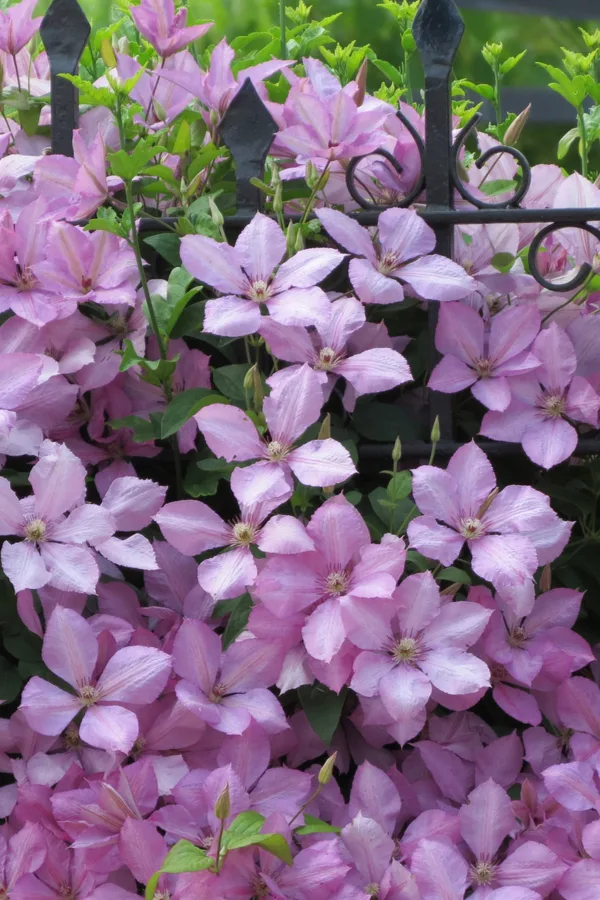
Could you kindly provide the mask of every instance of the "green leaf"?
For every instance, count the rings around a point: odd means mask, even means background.
[[[149,421],[134,415],[110,421],[109,423],[110,427],[116,430],[122,428],[133,430],[133,440],[138,443],[143,443],[161,438],[160,422],[163,414],[151,414],[151,420]]]
[[[488,196],[493,197],[514,190],[516,184],[514,180],[499,179],[498,180],[486,181],[478,185],[481,192]]]
[[[18,696],[22,688],[23,680],[19,673],[18,669],[10,664],[8,660],[4,658],[0,658],[0,700],[9,703],[15,700]]]
[[[172,150],[173,154],[181,156],[191,148],[191,131],[189,123],[183,118],[179,127]]]
[[[252,598],[246,593],[240,597],[235,607],[231,613],[224,632],[222,636],[222,642],[223,650],[227,649],[245,629],[248,623],[249,616],[253,606]]]
[[[560,138],[558,146],[557,156],[559,160],[563,159],[567,154],[573,142],[580,137],[579,128],[573,128]]]
[[[493,86],[484,83],[476,84],[467,80],[463,80],[462,85],[490,102],[494,102],[495,98],[495,90]]]
[[[396,503],[407,498],[410,494],[412,490],[412,476],[410,472],[406,471],[401,471],[392,476],[386,490],[389,497],[392,502]]]
[[[119,369],[120,373],[126,371],[136,365],[141,365],[145,361],[144,358],[139,356],[132,343],[128,338],[123,341],[125,349],[121,353],[121,361]]]
[[[175,339],[180,338],[186,335],[190,336],[199,334],[203,330],[205,302],[201,301],[192,304],[188,304],[181,313],[171,332],[170,336]],[[202,334],[202,338],[206,340],[206,336]]]
[[[511,270],[515,262],[515,258],[511,253],[505,252],[500,252],[495,254],[491,261],[492,266],[500,272],[507,273]]]
[[[205,406],[215,403],[227,403],[226,399],[217,392],[202,388],[193,388],[177,394],[168,405],[162,418],[161,437],[166,438],[177,432],[189,419]]]
[[[245,811],[236,816],[224,834],[224,843],[226,847],[229,841],[237,838],[241,839],[259,833],[265,822],[265,816],[255,811]]]
[[[510,57],[500,64],[500,71],[501,75],[505,75],[512,71],[516,66],[525,56],[527,52],[526,49],[516,56]]]
[[[134,149],[131,153],[121,150],[112,153],[108,153],[108,159],[113,173],[124,181],[131,181],[140,174],[150,161],[158,156],[163,149],[156,146],[150,146],[146,141],[142,139],[136,145]],[[172,176],[170,169],[168,173]]]
[[[151,235],[144,237],[144,243],[151,247],[171,265],[177,267],[181,267],[180,246],[180,237],[175,234],[169,233],[163,234]]]
[[[102,218],[94,218],[87,222],[83,229],[86,231],[103,231],[115,234],[121,237],[123,236],[123,231],[119,223]]]
[[[175,874],[194,872],[210,869],[214,864],[214,860],[207,855],[206,851],[197,847],[187,840],[181,840],[174,845],[166,856],[161,869],[152,876],[147,885],[145,894],[146,900],[153,900],[160,876],[162,873]]]
[[[373,59],[372,61],[376,68],[390,80],[395,87],[403,87],[405,82],[403,77],[399,70],[387,61],[379,59]]]
[[[384,524],[387,530],[393,533],[397,533],[401,529],[405,522],[407,525],[411,518],[420,515],[413,504],[409,499],[396,500],[391,500],[387,490],[381,487],[377,487],[369,495],[369,501],[372,508],[376,515]]]
[[[437,576],[438,580],[454,583],[468,585],[472,583],[468,573],[456,567],[450,567],[442,570]]]
[[[303,685],[298,690],[300,701],[312,728],[325,744],[329,746],[340,720],[347,693],[346,687],[338,694],[318,682],[311,685]]]
[[[184,482],[184,489],[190,496],[195,498],[209,496],[213,496],[217,491],[219,483],[222,479],[229,480],[236,464],[226,462],[223,458],[211,458],[207,459],[199,459],[189,463]]]
[[[224,836],[224,847],[228,852],[232,850],[245,848],[251,846],[258,846],[275,856],[286,864],[291,866],[293,862],[290,848],[284,837],[280,834],[275,833],[261,834],[250,834],[246,836],[229,836],[227,832]]]
[[[212,143],[205,146],[195,155],[187,174],[189,183],[212,162],[220,156],[227,156],[227,149],[223,147],[219,148]]]
[[[250,363],[245,363],[219,367],[213,372],[213,378],[216,388],[223,394],[235,403],[244,406],[246,405],[246,392],[243,385],[244,379],[250,367]]]
[[[341,833],[341,829],[334,826],[306,813],[304,815],[304,820],[305,824],[299,828],[295,829],[295,833],[301,835],[310,835],[320,833]]]

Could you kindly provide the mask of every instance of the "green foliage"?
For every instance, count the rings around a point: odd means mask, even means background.
[[[341,692],[337,694],[318,682],[311,685],[304,685],[298,689],[299,698],[311,726],[324,743],[329,746],[340,720],[348,690],[345,686]]]

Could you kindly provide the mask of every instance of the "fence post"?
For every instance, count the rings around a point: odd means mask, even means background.
[[[63,74],[76,74],[79,61],[90,34],[90,25],[77,0],[53,0],[41,24],[40,33],[49,59],[51,75],[51,153],[73,157],[73,132],[78,124],[78,91],[70,82],[59,76]]]
[[[423,64],[425,76],[425,171],[427,211],[435,211],[453,209],[454,186],[451,171],[452,118],[451,87],[451,68],[464,32],[464,23],[453,0],[423,0],[414,22],[413,33]],[[430,409],[432,422],[439,415],[442,438],[452,438],[452,408],[450,399],[444,395],[435,392],[431,394]],[[454,225],[436,225],[435,229],[437,238],[437,253],[452,258]],[[429,305],[429,325],[432,348],[431,359],[436,359],[434,342],[439,306],[436,302]]]

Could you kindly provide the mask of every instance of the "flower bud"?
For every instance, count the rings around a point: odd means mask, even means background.
[[[546,564],[543,568],[540,579],[540,591],[544,593],[551,590],[552,580],[552,572],[550,564]]]
[[[299,227],[297,230],[295,242],[294,247],[294,252],[299,252],[305,248],[305,244],[302,232]]]
[[[404,50],[407,54],[413,54],[416,50],[416,43],[412,31],[409,29],[407,29],[402,36],[401,42]]]
[[[274,212],[278,214],[283,212],[283,188],[281,182],[278,182],[275,189],[275,193],[273,201],[273,208]]]
[[[508,128],[505,134],[504,143],[509,146],[515,146],[524,130],[527,124],[531,110],[531,104],[529,104],[515,119]]]
[[[432,444],[436,444],[440,441],[441,435],[441,430],[440,425],[439,416],[436,416],[435,420],[432,427],[430,439]]]
[[[229,786],[227,783],[224,789],[217,799],[215,804],[214,811],[215,816],[221,821],[226,820],[230,813],[231,807],[231,803],[229,790]]]
[[[104,38],[101,43],[101,56],[107,68],[115,68],[117,64],[116,56],[112,44],[108,38]]]
[[[257,412],[261,411],[264,398],[264,393],[261,375],[257,363],[251,368],[252,376],[252,384],[254,395],[254,405]]]
[[[395,441],[392,453],[392,461],[397,464],[400,460],[402,455],[402,446],[400,437],[398,436]]]
[[[330,783],[333,777],[333,771],[337,757],[337,750],[328,758],[321,768],[318,775],[318,781],[320,785],[324,786]]]
[[[248,369],[244,377],[243,384],[243,389],[247,391],[253,388],[253,370],[256,366],[253,366]]]
[[[458,592],[463,585],[460,583],[452,583],[447,587],[440,592],[440,596],[450,596],[454,597]]]
[[[318,181],[319,177],[318,171],[313,163],[309,160],[306,164],[305,173],[305,179],[308,186],[312,191],[316,185]]]
[[[361,64],[361,65],[355,79],[357,85],[357,89],[354,96],[354,100],[357,106],[361,106],[364,101],[366,94],[368,67],[368,58],[365,58]]]
[[[499,493],[499,488],[495,488],[489,495],[483,503],[477,513],[477,518],[480,519],[484,516]]]
[[[331,417],[329,413],[325,416],[318,435],[318,440],[323,440],[327,439],[331,437]]]
[[[224,219],[223,215],[215,203],[213,198],[209,196],[208,200],[211,217],[212,221],[218,228],[222,227],[224,223]]]

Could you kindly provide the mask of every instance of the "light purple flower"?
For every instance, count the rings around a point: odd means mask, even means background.
[[[155,48],[161,57],[166,58],[177,52],[204,35],[211,27],[212,23],[201,24],[190,27],[186,27],[188,9],[184,7],[175,12],[174,0],[142,0],[140,5],[131,8],[130,12],[138,30]]]
[[[537,336],[531,350],[543,365],[528,376],[511,381],[512,401],[504,412],[490,412],[485,415],[481,429],[482,434],[497,440],[521,442],[526,453],[534,462],[545,468],[550,468],[567,459],[577,450],[578,433],[571,421],[582,422],[597,428],[600,396],[586,379],[575,373],[577,369],[577,357],[571,339],[555,322]]]
[[[261,306],[265,307],[269,315],[282,325],[327,325],[331,315],[329,298],[317,285],[339,265],[343,257],[338,251],[327,248],[301,251],[282,264],[286,251],[286,238],[279,225],[263,214],[257,213],[250,224],[241,232],[234,247],[202,235],[188,235],[183,238],[181,246],[182,261],[189,272],[201,281],[225,295],[208,301],[205,308],[204,331],[233,338],[258,332],[261,322]]]
[[[476,283],[458,264],[434,253],[436,242],[435,233],[415,211],[406,209],[387,209],[379,216],[376,239],[353,219],[333,209],[320,209],[316,214],[327,232],[341,246],[354,255],[349,268],[350,280],[359,299],[364,303],[388,304],[400,302],[406,297],[401,281],[407,283],[417,296],[427,300],[454,301],[462,299],[475,289]]]
[[[73,610],[56,606],[50,618],[44,639],[42,658],[48,668],[74,689],[75,693],[70,694],[37,676],[30,679],[23,693],[20,707],[31,727],[43,735],[59,735],[81,710],[85,713],[79,728],[81,739],[94,747],[128,753],[136,740],[139,729],[137,717],[128,707],[151,703],[162,693],[171,672],[171,659],[169,655],[153,647],[131,646],[118,650],[108,661],[99,677],[94,676],[99,655],[99,643],[89,623]]]
[[[552,509],[548,497],[528,486],[508,486],[498,493],[493,469],[485,453],[472,441],[458,450],[449,461],[447,471],[431,466],[422,466],[413,472],[413,492],[416,504],[423,515],[413,520],[408,527],[410,545],[425,555],[449,567],[457,558],[466,541],[472,555],[472,567],[476,574],[492,583],[518,613],[525,615],[529,613],[534,601],[533,576],[538,566],[551,561],[562,551],[568,539],[572,525],[561,520]]]
[[[21,2],[5,10],[0,11],[0,49],[11,56],[16,56],[28,43],[37,31],[42,19],[38,17],[33,17],[33,12],[37,5],[37,0],[21,0]]]
[[[356,471],[348,451],[338,442],[330,438],[310,441],[295,448],[294,444],[319,417],[323,400],[323,390],[317,374],[306,364],[270,392],[270,396],[265,398],[263,406],[269,437],[261,437],[251,419],[238,407],[219,404],[208,405],[195,416],[199,428],[212,452],[230,462],[257,459],[263,460],[245,469],[245,487],[241,483],[237,498],[240,503],[249,504],[260,498],[260,492],[264,490],[266,472],[283,471],[291,484],[290,471],[301,483],[321,487],[332,486],[352,476]]]
[[[488,330],[481,316],[474,310],[458,302],[441,305],[436,333],[436,348],[445,355],[433,371],[429,380],[429,387],[440,392],[454,393],[470,386],[474,396],[489,409],[505,411],[511,402],[510,377],[522,375],[540,367],[541,363],[529,349],[540,329],[540,313],[534,304],[506,308],[492,319]]]

